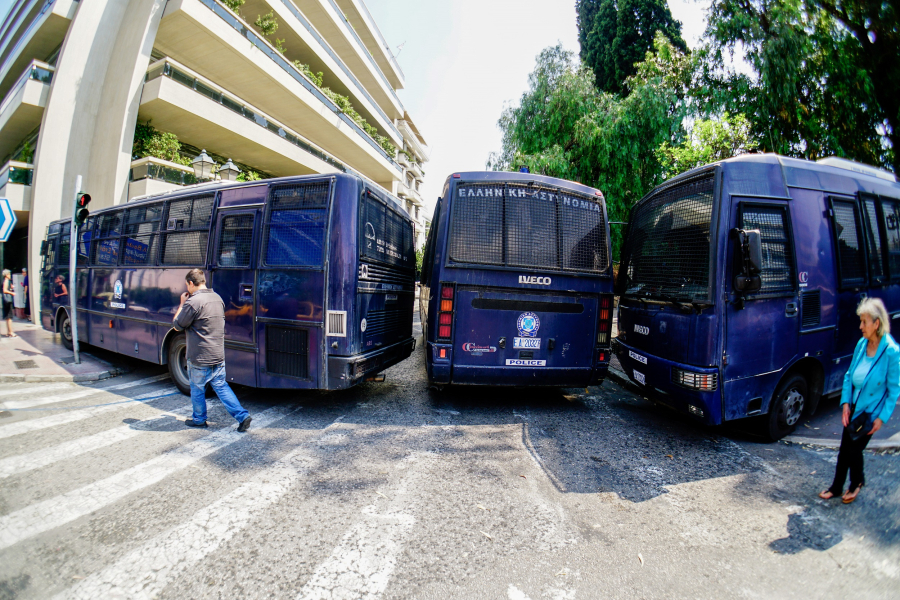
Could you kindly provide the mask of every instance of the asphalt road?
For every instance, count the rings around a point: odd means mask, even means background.
[[[242,435],[217,401],[210,399],[210,429],[186,429],[181,422],[189,413],[189,399],[177,393],[162,368],[140,365],[130,374],[90,386],[70,384],[14,384],[0,388],[0,466],[0,598],[478,598],[519,600],[593,598],[806,598],[830,595],[896,599],[900,585],[900,455],[867,453],[867,486],[853,505],[820,501],[815,494],[830,483],[837,452],[784,443],[768,444],[740,432],[699,427],[608,382],[588,389],[449,388],[439,393],[426,390],[422,350],[387,372],[387,380],[336,393],[278,392],[236,388],[254,418],[252,431]]]

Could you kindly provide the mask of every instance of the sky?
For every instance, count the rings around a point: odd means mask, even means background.
[[[451,2],[412,0],[364,0],[388,44],[393,49],[405,76],[406,88],[397,92],[407,111],[430,148],[430,161],[424,165],[425,177],[421,191],[427,213],[430,217],[445,180],[453,172],[484,169],[489,153],[501,149],[501,131],[496,124],[505,105],[517,102],[527,87],[527,78],[541,49],[561,43],[565,49],[578,53],[575,0],[455,0]],[[682,23],[682,35],[690,47],[697,47],[705,26],[705,3],[691,0],[668,0],[673,16]],[[398,55],[395,49],[403,43]]]

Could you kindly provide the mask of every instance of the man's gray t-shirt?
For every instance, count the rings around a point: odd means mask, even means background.
[[[206,366],[219,364],[224,362],[224,303],[220,296],[210,289],[202,289],[195,292],[184,304],[174,323],[176,330],[185,330],[187,339],[187,360],[194,364]]]

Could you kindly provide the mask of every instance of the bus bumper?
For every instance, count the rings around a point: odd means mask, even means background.
[[[390,346],[374,351],[359,355],[347,357],[339,356],[328,356],[328,371],[329,375],[327,389],[331,390],[346,389],[358,383],[366,377],[382,371],[396,364],[409,357],[415,349],[416,343],[415,338],[409,338]]]
[[[641,350],[636,350],[616,339],[613,348],[626,375],[633,382],[655,400],[708,425],[717,425],[723,423],[721,379],[717,367],[706,368],[674,362],[653,355]],[[679,370],[692,374],[715,376],[717,383],[714,391],[702,391],[685,387],[675,383],[674,374]]]

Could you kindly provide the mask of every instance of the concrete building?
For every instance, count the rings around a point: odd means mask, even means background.
[[[189,161],[204,148],[220,165],[230,158],[248,178],[345,171],[358,173],[400,197],[417,223],[417,245],[424,243],[427,220],[419,190],[429,152],[425,141],[396,94],[405,84],[404,76],[362,0],[16,0],[0,28],[0,195],[11,200],[19,222],[1,258],[6,267],[40,269],[40,244],[50,221],[71,215],[76,176],[83,175],[82,188],[93,196],[92,209],[125,202],[136,196],[164,191],[197,182]]]

